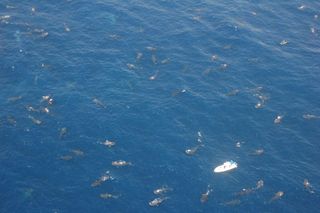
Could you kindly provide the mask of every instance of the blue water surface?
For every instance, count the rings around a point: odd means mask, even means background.
[[[151,1],[79,0],[41,1],[1,0],[0,8],[0,212],[216,212],[317,212],[320,208],[320,146],[319,142],[320,134],[320,2],[315,0],[305,1],[253,1],[165,0]],[[238,162],[238,168],[230,173],[214,174],[212,169],[229,159]],[[149,202],[158,196],[153,190],[165,185],[171,189],[161,196],[166,199],[157,207],[149,207]],[[264,180],[264,186],[242,197],[236,194],[243,189],[254,189],[258,180]],[[113,178],[94,188],[90,185],[108,171]],[[120,168],[110,165],[115,160],[124,160],[133,164]],[[207,191],[209,184],[212,190],[206,203],[200,201],[201,195]],[[187,156],[184,150],[199,147],[194,155]],[[101,143],[107,139],[117,144],[109,148]],[[284,193],[280,199],[272,199],[279,190]],[[112,198],[104,199],[99,196],[105,193],[113,194]],[[313,187],[305,188],[303,183],[306,178]],[[283,117],[278,125],[273,121],[278,115]],[[255,150],[263,150],[263,155],[255,155]],[[53,102],[42,99],[49,95]]]

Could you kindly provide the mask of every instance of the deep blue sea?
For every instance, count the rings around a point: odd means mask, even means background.
[[[49,212],[53,213],[76,212],[243,212],[319,212],[320,204],[320,2],[316,0],[304,1],[260,1],[244,0],[226,1],[156,0],[152,1],[134,0],[63,0],[57,1],[41,0],[1,0],[0,5],[0,213]],[[213,173],[213,168],[229,160],[237,162],[239,167],[227,173]],[[167,192],[157,196],[153,191],[161,187],[168,187]],[[158,197],[164,200],[157,206],[150,206],[149,202]],[[122,167],[111,164],[123,159],[128,165]],[[201,197],[208,189],[210,195],[201,203]],[[195,149],[192,155],[186,155],[186,149]],[[113,146],[106,146],[105,141],[114,142]],[[263,186],[255,187],[259,180],[263,181]],[[102,181],[103,174],[111,179]]]

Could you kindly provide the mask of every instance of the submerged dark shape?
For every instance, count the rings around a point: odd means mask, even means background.
[[[238,196],[242,196],[250,194],[254,192],[254,189],[252,188],[244,188],[239,192],[235,194]]]
[[[154,190],[153,192],[155,195],[159,195],[169,192],[167,191],[172,191],[172,188],[170,188],[167,186],[163,186],[159,188]]]
[[[92,100],[94,104],[95,102],[96,106],[103,108],[106,108],[106,106],[103,102],[96,98],[92,98],[94,99]]]
[[[166,64],[170,62],[170,59],[168,58],[161,60],[161,64]]]
[[[107,36],[112,40],[120,40],[121,38],[121,36],[116,34],[111,34]]]
[[[235,195],[237,196],[241,196],[248,195],[255,192],[257,190],[263,187],[264,186],[264,182],[263,180],[259,180],[256,184],[256,187],[250,188],[243,188],[241,191],[236,193]]]
[[[11,125],[14,126],[18,123],[17,122],[13,116],[7,116],[7,120],[6,118],[7,122]]]
[[[115,146],[116,143],[112,141],[107,140],[101,143],[102,144],[109,147],[110,148],[114,146]]]
[[[173,92],[172,92],[171,96],[172,94],[172,97],[174,97],[182,93],[185,93],[186,91],[186,89],[179,89],[177,90]]]
[[[48,105],[52,105],[54,101],[52,97],[49,95],[44,95],[46,96],[42,96],[42,98],[41,102],[47,102]]]
[[[225,71],[227,69],[229,65],[225,63],[220,65],[220,69],[221,71]]]
[[[315,115],[311,114],[303,114],[303,116],[302,117],[307,120],[316,119],[320,119],[320,116]]]
[[[223,203],[224,205],[231,206],[235,206],[240,204],[242,202],[238,199],[234,199]]]
[[[116,199],[120,197],[120,195],[114,195],[107,193],[101,193],[100,196],[100,198],[105,199],[110,199],[111,198]]]
[[[43,107],[42,109],[41,107],[41,112],[48,114],[50,113],[50,111],[48,107]]]
[[[64,24],[64,28],[65,32],[70,32],[71,31],[69,27],[65,22]]]
[[[255,190],[262,188],[264,185],[264,181],[263,180],[259,180],[256,185]]]
[[[112,164],[113,166],[120,167],[128,166],[133,165],[131,164],[133,163],[122,160],[119,160],[117,161],[113,161]]]
[[[74,158],[75,157],[83,156],[84,154],[84,152],[78,149],[74,149],[70,151],[72,153],[70,154],[61,156],[60,159],[63,160],[68,161]]]
[[[281,197],[285,194],[284,193],[283,191],[278,191],[278,192],[274,194],[274,196],[269,200],[269,204],[270,203],[281,198],[283,198]]]
[[[0,23],[3,23],[8,24],[11,17],[10,15],[2,15],[4,16],[0,16]]]
[[[60,129],[59,137],[60,139],[64,138],[67,133],[68,129],[65,127],[64,127]]]
[[[275,125],[276,124],[280,124],[282,122],[283,116],[282,115],[278,115],[274,120]]]
[[[111,175],[109,175],[109,171],[107,171],[107,172],[96,180],[91,184],[91,187],[96,187],[100,185],[104,182],[108,180],[112,180],[113,179]]]
[[[207,190],[205,193],[201,194],[200,201],[202,203],[203,203],[207,202],[210,194],[213,190],[210,185],[208,185]]]
[[[42,121],[33,117],[34,116],[29,115],[28,118],[32,120],[31,121],[35,124],[39,125],[42,124]]]
[[[156,74],[154,74],[148,78],[150,79],[148,80],[155,80],[157,77],[159,72],[158,69],[155,73]]]
[[[252,95],[256,97],[260,100],[256,103],[255,108],[258,109],[263,108],[266,102],[269,98],[269,97],[263,94],[259,91],[255,93]]]
[[[153,64],[157,64],[157,59],[155,55],[153,54],[152,53],[151,59],[153,63]]]
[[[282,40],[280,43],[281,46],[286,45],[289,43],[287,40]]]
[[[43,29],[39,29],[37,28],[35,29],[30,33],[35,34],[36,34],[40,37],[42,38],[46,38],[49,34],[48,32]]]
[[[227,96],[234,96],[240,93],[240,90],[239,89],[235,89],[225,94]]]
[[[39,110],[34,108],[35,107],[30,106],[26,106],[27,111],[32,112],[39,112]]]
[[[158,197],[160,198],[155,198],[155,199],[149,202],[149,206],[153,206],[152,207],[158,206],[166,200],[169,198],[167,197]]]
[[[145,48],[150,51],[156,51],[158,49],[156,47],[148,46]]]
[[[139,52],[136,54],[136,60],[138,61],[143,57],[143,53]]]
[[[304,187],[308,192],[313,194],[314,193],[316,192],[313,190],[313,187],[307,179],[304,179],[303,186],[304,184]]]
[[[198,145],[192,148],[189,148],[185,150],[185,154],[190,156],[195,154],[200,147],[204,145]]]
[[[241,142],[239,141],[237,142],[236,143],[236,147],[239,148],[241,147]]]
[[[70,151],[72,152],[72,153],[77,156],[83,156],[84,154],[85,153],[81,150],[77,149],[74,149]]]
[[[264,106],[263,103],[264,102],[258,101],[256,105],[255,106],[256,109],[259,109],[263,107]]]
[[[250,155],[254,156],[258,156],[264,154],[264,149],[260,148],[261,149],[257,149],[250,153]]]
[[[10,97],[6,100],[9,102],[15,102],[22,99],[22,96],[13,96],[15,97]]]
[[[208,75],[214,71],[215,70],[211,67],[207,68],[201,73],[204,75]]]
[[[33,197],[34,193],[34,189],[32,188],[27,188],[23,189],[23,194],[24,198],[27,198],[28,199]]]
[[[128,70],[129,68],[131,70],[136,68],[137,67],[133,64],[127,63]]]
[[[211,61],[215,61],[218,60],[218,55],[215,54],[211,56]]]
[[[73,159],[73,156],[69,155],[63,155],[65,156],[60,156],[60,159],[66,161],[68,161]]]

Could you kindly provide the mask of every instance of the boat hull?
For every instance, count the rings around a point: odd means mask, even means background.
[[[232,162],[229,161],[225,162],[225,163],[221,165],[216,167],[213,171],[215,173],[220,173],[229,171],[233,170],[237,168],[237,163],[236,163],[232,161],[230,161]]]

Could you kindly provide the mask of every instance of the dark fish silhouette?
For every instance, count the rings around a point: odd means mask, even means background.
[[[106,108],[106,106],[103,102],[96,98],[93,98],[92,102],[93,100],[93,104],[94,102],[98,107],[105,108]]]
[[[316,119],[320,119],[320,116],[318,116],[310,114],[304,114],[302,117],[307,120]]]
[[[264,185],[264,184],[263,180],[259,180],[256,184],[256,187],[250,188],[244,188],[239,192],[238,192],[234,195],[238,196],[241,196],[248,195],[255,192],[257,190],[263,187]]]
[[[109,147],[110,148],[114,146],[115,146],[116,143],[112,141],[106,140],[107,141],[100,143],[102,144]]]
[[[84,152],[78,149],[75,149],[71,150],[72,153],[77,156],[83,156],[84,154]]]
[[[133,165],[131,164],[133,163],[122,160],[119,160],[117,161],[113,161],[112,164],[113,166],[120,167],[128,166]]]
[[[307,179],[304,179],[304,180],[303,184],[305,188],[308,192],[313,194],[314,193],[316,192],[313,190],[313,187]]]
[[[250,194],[254,192],[254,189],[250,188],[246,188],[248,189],[244,188],[239,192],[235,194],[238,196],[242,196]]]
[[[150,79],[148,80],[155,80],[157,77],[159,72],[158,69],[155,73],[156,74],[154,74],[148,78]]]
[[[13,96],[15,97],[10,97],[7,99],[9,103],[10,102],[15,102],[22,99],[22,96]]]
[[[264,149],[260,148],[262,149],[258,149],[254,150],[252,153],[249,154],[253,156],[258,156],[264,154]]]
[[[205,193],[201,194],[200,201],[202,203],[204,203],[208,201],[209,196],[213,189],[209,186],[211,185],[208,185],[207,191]]]
[[[259,180],[256,185],[255,190],[262,188],[264,185],[264,181],[263,180]]]
[[[152,207],[158,206],[166,200],[169,198],[167,197],[158,197],[160,198],[155,198],[155,199],[149,202],[149,205]]]
[[[127,63],[128,70],[129,68],[131,70],[136,68],[137,67],[133,64]]]
[[[223,203],[224,205],[231,206],[235,206],[240,204],[242,202],[238,199],[233,199],[235,200],[228,201]]]
[[[153,54],[151,57],[151,59],[153,63],[153,64],[157,64],[157,59],[155,55]]]
[[[172,97],[174,97],[182,93],[185,93],[186,91],[186,89],[181,89],[177,90],[173,92],[172,92],[171,96],[172,94]]]
[[[66,127],[64,127],[60,129],[59,137],[60,139],[64,138],[67,133],[67,131],[68,131]]]
[[[282,122],[283,116],[279,115],[274,119],[274,123],[276,124],[280,124]]]
[[[30,115],[27,117],[32,120],[31,121],[35,124],[39,125],[42,124],[42,121],[37,119]]]
[[[190,156],[195,154],[200,147],[204,145],[198,145],[192,148],[189,148],[185,150],[185,154]]]
[[[100,198],[105,199],[110,199],[111,198],[116,199],[120,197],[120,195],[114,195],[107,193],[101,193],[100,196]]]
[[[61,156],[60,159],[66,161],[72,160],[74,158],[70,155],[63,155],[65,156]]]
[[[8,116],[6,120],[7,120],[7,121],[10,125],[14,126],[18,123],[17,122],[14,117],[10,116]]]
[[[150,46],[146,47],[147,50],[152,51],[156,51],[157,49],[157,48]]]
[[[231,91],[228,93],[224,95],[228,96],[234,96],[238,94],[239,94],[240,90],[239,89],[235,89]]]
[[[275,193],[273,197],[269,200],[269,204],[270,203],[283,197],[284,193],[283,191],[278,191],[280,192]]]
[[[265,102],[258,101],[256,105],[255,106],[256,109],[259,109],[263,107],[264,106],[263,103]]]
[[[138,61],[143,57],[143,53],[139,52],[136,54],[136,60]]]
[[[39,112],[39,110],[34,108],[35,107],[29,106],[26,107],[27,111],[32,112]]]
[[[159,195],[169,192],[167,191],[172,191],[172,188],[170,188],[167,186],[163,186],[159,188],[154,190],[153,192],[155,195]]]
[[[96,180],[91,184],[91,187],[96,187],[100,185],[104,182],[108,180],[112,180],[113,179],[111,175],[109,175],[109,171],[107,171],[107,172]]]
[[[47,96],[42,96],[42,98],[41,102],[45,101],[45,103],[46,101],[48,105],[52,105],[54,101],[52,97],[49,95],[45,95]]]
[[[166,64],[170,62],[170,59],[168,58],[164,59],[161,61],[161,64]]]
[[[214,71],[214,69],[210,67],[208,68],[207,68],[201,73],[204,75],[208,75]]]

